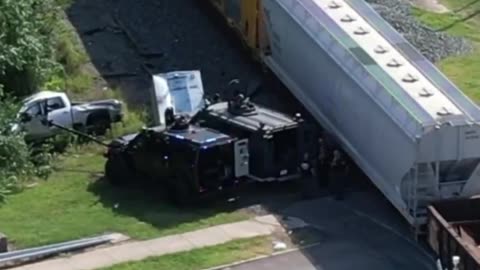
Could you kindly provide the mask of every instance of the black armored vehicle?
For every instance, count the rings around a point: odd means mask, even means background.
[[[169,127],[161,127],[145,128],[141,132],[121,137],[112,141],[106,154],[107,160],[105,167],[106,178],[113,184],[121,185],[139,181],[148,181],[155,184],[159,184],[176,203],[182,204],[193,200],[197,197],[211,192],[234,186],[243,178],[249,174],[248,154],[248,140],[241,140],[209,128],[191,124],[187,116],[179,116]]]
[[[300,115],[290,116],[253,103],[241,93],[237,93],[233,99],[229,101],[219,102],[210,105],[198,115],[202,126],[208,127],[241,139],[248,139],[250,156],[249,160],[250,168],[250,173],[249,177],[257,181],[282,181],[297,178],[299,175],[298,167],[304,157],[306,150],[306,134],[303,121]]]

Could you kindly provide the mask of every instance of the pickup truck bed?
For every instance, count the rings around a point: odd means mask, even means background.
[[[444,269],[452,269],[452,260],[453,256],[459,256],[460,260],[458,269],[467,270],[480,270],[480,198],[467,199],[449,200],[437,202],[428,207],[428,241],[430,246],[435,252],[441,260]]]

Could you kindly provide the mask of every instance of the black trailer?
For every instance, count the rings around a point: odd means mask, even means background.
[[[199,115],[202,125],[242,139],[248,139],[250,156],[249,160],[250,168],[250,177],[258,181],[282,181],[292,179],[299,177],[299,171],[298,167],[304,157],[306,150],[305,143],[306,141],[303,121],[299,115],[293,117],[250,102],[249,100],[240,94],[233,101],[219,102],[211,105]]]

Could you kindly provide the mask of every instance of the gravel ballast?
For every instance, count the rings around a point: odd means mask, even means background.
[[[469,41],[463,38],[452,36],[444,32],[438,31],[427,26],[418,21],[412,14],[412,6],[409,1],[403,0],[366,0],[376,11],[413,45],[428,59],[434,63],[451,56],[457,56],[470,53],[473,48]]]

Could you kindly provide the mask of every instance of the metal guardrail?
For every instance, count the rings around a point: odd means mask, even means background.
[[[66,252],[90,247],[110,242],[115,239],[113,235],[105,235],[101,236],[77,240],[56,244],[22,250],[14,251],[0,254],[0,268],[4,267],[9,266],[18,262],[24,263],[40,259],[44,257],[50,256]]]

